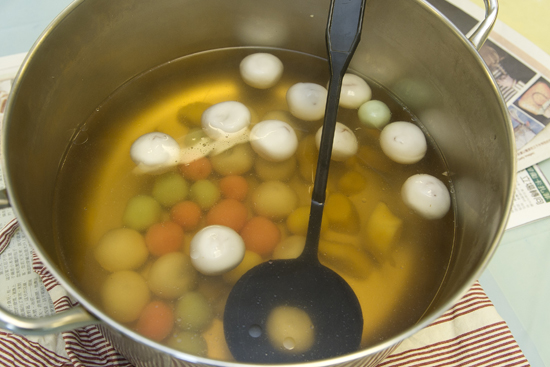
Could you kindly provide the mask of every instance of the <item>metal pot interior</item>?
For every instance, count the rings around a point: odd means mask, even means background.
[[[78,128],[101,102],[118,87],[136,75],[171,60],[201,51],[228,47],[263,46],[295,50],[322,57],[326,56],[324,39],[328,2],[315,0],[293,1],[160,0],[156,1],[133,0],[123,1],[96,0],[75,2],[53,23],[33,47],[19,75],[8,103],[4,124],[3,151],[7,182],[12,204],[25,232],[52,274],[95,315],[103,315],[71,282],[61,269],[59,256],[54,241],[52,214],[56,177],[69,142]],[[362,38],[350,67],[385,87],[402,101],[420,120],[440,149],[452,174],[456,199],[456,223],[455,248],[450,269],[438,296],[419,324],[384,343],[357,354],[363,356],[383,349],[425,326],[456,302],[477,278],[493,254],[504,229],[512,198],[514,163],[513,136],[504,104],[495,85],[477,52],[459,32],[436,12],[420,0],[369,0]]]

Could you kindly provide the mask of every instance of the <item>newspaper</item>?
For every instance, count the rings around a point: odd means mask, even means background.
[[[550,131],[547,126],[550,119],[550,57],[535,46],[498,21],[490,38],[480,51],[495,79],[507,104],[513,122],[516,141],[519,169],[513,208],[508,228],[512,228],[550,215],[550,184],[536,164],[550,157]],[[0,305],[17,314],[29,317],[39,317],[54,313],[53,304],[39,277],[32,270],[32,248],[22,233],[19,230],[13,238],[9,247],[0,255]],[[468,34],[483,16],[484,11],[467,0],[428,0],[458,27],[463,33]],[[0,122],[13,81],[26,54],[18,54],[0,58]],[[0,227],[4,225],[15,216],[11,209],[0,210]],[[0,172],[0,189],[5,187],[1,170]]]
[[[498,20],[488,40],[479,51],[485,61],[497,84],[508,107],[513,125],[516,140],[518,171],[550,158],[550,128],[546,128],[550,120],[550,56],[526,39]],[[471,33],[477,22],[484,14],[484,10],[467,0],[427,0],[438,9],[465,34]]]
[[[53,304],[50,297],[39,276],[32,270],[32,248],[21,231],[17,231],[12,238],[10,244],[0,257],[0,305],[14,313],[22,316],[36,318],[54,314],[54,309]],[[11,209],[4,209],[0,211],[0,228],[4,227],[9,221],[15,217]]]
[[[536,164],[550,158],[550,64],[550,56],[526,39],[498,20],[489,38],[479,51],[493,76],[507,105],[513,126],[517,152],[517,167],[518,171],[514,203],[507,230],[538,219],[550,216],[550,199],[547,194],[548,182]],[[469,35],[484,16],[485,10],[467,0],[427,0],[443,14],[463,33]]]
[[[516,188],[512,212],[506,229],[513,228],[547,216],[549,215],[550,187],[548,181],[537,165],[528,168],[517,173]]]

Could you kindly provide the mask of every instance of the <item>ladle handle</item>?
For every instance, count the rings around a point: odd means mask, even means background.
[[[318,245],[320,237],[321,224],[326,194],[326,190],[337,116],[342,80],[348,66],[360,40],[364,13],[367,0],[332,0],[329,13],[326,38],[330,69],[330,77],[327,100],[316,173],[312,195],[311,207],[305,248],[300,258],[317,257]]]

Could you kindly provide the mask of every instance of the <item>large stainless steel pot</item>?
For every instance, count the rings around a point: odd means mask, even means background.
[[[324,33],[329,1],[311,0],[124,0],[75,1],[58,17],[36,43],[24,63],[15,83],[5,114],[2,150],[7,186],[13,207],[23,229],[41,259],[60,282],[83,306],[50,319],[36,320],[22,319],[1,310],[2,325],[16,332],[51,332],[99,322],[104,333],[129,360],[137,365],[169,365],[172,358],[182,364],[195,363],[227,366],[232,364],[197,357],[174,351],[141,337],[108,317],[84,296],[62,271],[54,242],[52,214],[55,181],[63,155],[75,131],[104,99],[119,86],[141,72],[184,55],[216,48],[248,46],[267,46],[296,50],[325,57]],[[442,16],[421,0],[369,0],[362,39],[350,67],[387,87],[416,114],[441,148],[450,169],[456,192],[456,247],[449,272],[441,291],[429,310],[418,324],[379,344],[351,355],[309,364],[319,366],[343,363],[369,365],[383,358],[395,344],[421,329],[453,305],[479,276],[494,252],[504,230],[513,197],[515,166],[513,134],[505,105],[490,74],[476,50],[484,41],[495,20],[497,8],[495,0],[487,1],[487,18],[469,40]]]

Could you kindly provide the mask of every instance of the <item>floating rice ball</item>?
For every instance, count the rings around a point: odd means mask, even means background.
[[[281,78],[284,68],[283,64],[280,59],[273,55],[268,53],[256,53],[247,56],[240,62],[240,70],[241,76],[246,84],[255,88],[262,89],[266,89],[275,85]]]
[[[245,144],[239,144],[221,153],[210,156],[212,166],[215,172],[223,176],[234,175],[241,175],[249,171],[253,166],[256,155],[250,145],[247,143]]]
[[[175,310],[176,323],[179,329],[200,332],[207,328],[212,321],[214,314],[213,316],[212,308],[205,296],[198,292],[194,291],[186,292],[181,298],[178,299]]]
[[[141,232],[160,220],[161,212],[162,211],[161,206],[154,198],[147,195],[136,195],[128,201],[122,218],[124,225]]]
[[[444,183],[435,177],[427,174],[417,174],[408,178],[403,185],[401,191],[401,195],[404,202],[408,207],[424,218],[430,220],[439,219],[445,216],[450,209],[451,201],[450,194]]]
[[[211,181],[206,179],[201,179],[203,180],[198,180],[191,186],[190,191],[190,196],[192,200],[198,204],[201,209],[206,210],[210,209],[218,201],[221,196],[221,193],[217,185]]]
[[[295,131],[288,123],[277,120],[266,120],[255,125],[250,132],[250,143],[254,151],[263,158],[270,161],[277,162],[284,161],[294,155],[298,146],[298,140]]]
[[[220,225],[212,225],[204,228],[197,233],[193,238],[191,242],[190,251],[191,260],[194,267],[200,272],[205,275],[218,275],[223,274],[237,267],[244,258],[245,250],[245,245],[243,240],[239,234],[232,229],[228,227]]]
[[[342,86],[340,95],[339,106],[346,108],[355,109],[360,107],[364,103],[370,100],[372,96],[372,92],[371,89],[364,79],[356,75],[352,74],[346,73],[343,78],[342,82]]]
[[[263,262],[262,257],[257,252],[246,250],[245,254],[243,259],[237,267],[226,273],[222,276],[224,281],[229,284],[233,285],[249,270]]]
[[[384,102],[376,100],[371,100],[362,104],[359,108],[358,112],[358,116],[362,124],[369,128],[373,128],[381,130],[384,127],[390,122],[391,116],[391,112],[388,106]]]
[[[172,172],[168,172],[156,178],[153,186],[152,193],[153,197],[161,204],[166,207],[170,207],[179,202],[185,200],[188,194],[189,189],[186,180],[178,173]]]
[[[412,164],[418,162],[425,156],[427,149],[427,143],[424,134],[420,128],[414,124],[409,122],[399,121],[388,124],[382,131],[380,135],[380,143],[382,151],[391,159],[397,163],[406,164]]]
[[[128,228],[118,228],[110,231],[103,235],[94,250],[94,256],[97,262],[106,270],[112,272],[123,270],[134,270],[141,266],[146,260],[149,254],[145,242],[144,237],[138,231]]]
[[[252,194],[252,200],[255,212],[259,215],[275,220],[285,219],[288,215],[294,211],[298,205],[298,198],[295,192],[285,183],[278,181],[266,181],[257,187]]]
[[[148,277],[148,285],[151,291],[156,295],[164,299],[177,299],[186,292],[192,289],[196,286],[197,277],[197,273],[191,262],[190,258],[182,252],[172,252],[158,258],[151,267]]]
[[[145,171],[153,172],[164,168],[170,166],[177,164],[180,153],[180,148],[178,144],[173,138],[166,134],[159,132],[153,132],[141,136],[133,143],[130,149],[130,155],[132,160],[141,168]]]
[[[337,185],[338,189],[344,194],[349,196],[357,194],[365,189],[367,185],[367,181],[365,177],[360,173],[353,170],[349,170],[340,176],[338,180]]]
[[[312,83],[297,83],[289,88],[286,95],[287,104],[292,115],[300,119],[307,121],[316,121],[322,119],[324,116],[328,91],[323,86]]]
[[[352,130],[344,124],[337,122],[336,124],[333,142],[332,152],[331,159],[335,161],[343,161],[353,156],[357,153],[358,147],[358,142],[356,137]],[[323,128],[321,127],[317,132],[315,136],[315,141],[318,150],[320,148],[322,133]]]
[[[225,102],[218,103],[210,107],[202,114],[201,121],[203,130],[211,139],[218,139],[227,138],[240,132],[247,128],[250,124],[251,118],[251,114],[248,108],[242,103],[235,101],[227,101]]]
[[[270,181],[274,180],[281,181],[286,181],[290,179],[294,174],[296,170],[297,165],[297,161],[294,155],[288,159],[283,161],[278,162],[274,162],[258,157],[255,162],[254,168],[256,173],[261,180],[266,181]]]
[[[306,238],[305,236],[298,235],[294,235],[288,237],[279,243],[275,248],[273,252],[273,259],[295,259],[301,255],[305,246]]]
[[[131,322],[137,320],[144,308],[150,300],[150,294],[149,289],[143,277],[137,273],[133,271],[124,270],[113,273],[109,276],[102,286],[101,291],[101,297],[104,308],[107,314],[117,321],[122,322]]]
[[[292,233],[296,235],[301,235],[306,236],[309,224],[311,206],[309,202],[308,205],[298,207],[287,217],[286,224],[288,230]],[[327,229],[329,225],[328,217],[325,215],[323,215],[321,225],[321,233]],[[310,197],[309,192],[307,197]]]
[[[300,141],[304,134],[308,132],[307,126],[303,126],[303,123],[288,111],[282,110],[275,110],[268,112],[263,116],[261,120],[279,120],[288,123],[294,130]]]
[[[308,314],[300,308],[287,306],[278,306],[272,310],[268,316],[266,323],[266,332],[269,340],[273,347],[281,351],[292,353],[302,353],[307,351],[313,346],[315,339],[315,328]]]

